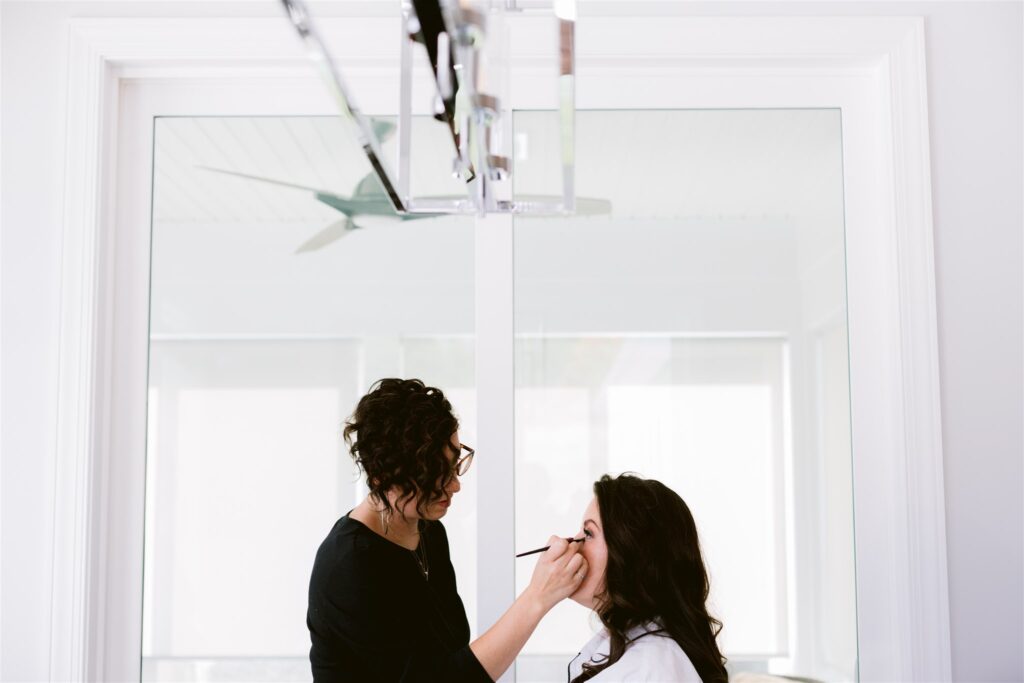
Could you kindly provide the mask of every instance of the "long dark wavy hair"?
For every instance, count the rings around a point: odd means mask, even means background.
[[[659,481],[641,478],[630,473],[616,477],[603,476],[594,485],[607,551],[605,586],[598,598],[596,612],[610,635],[610,655],[599,663],[583,665],[583,671],[572,683],[586,681],[618,661],[630,644],[625,634],[632,628],[654,621],[660,624],[660,635],[671,637],[687,655],[704,683],[728,683],[725,661],[715,640],[723,624],[710,615],[706,606],[710,587],[693,516],[680,496]]]
[[[453,435],[460,426],[451,405],[440,389],[428,386],[418,379],[385,378],[375,383],[367,394],[360,399],[353,414],[346,422],[343,434],[352,457],[365,474],[370,492],[390,514],[420,493],[416,508],[421,516],[428,505],[444,497],[444,485],[452,475],[452,465],[448,449]],[[388,500],[387,492],[394,487],[399,493],[394,505]]]

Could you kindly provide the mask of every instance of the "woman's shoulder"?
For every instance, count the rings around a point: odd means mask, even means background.
[[[345,514],[337,520],[321,544],[320,551],[336,554],[347,554],[357,548],[368,547],[369,538],[373,533],[370,529],[349,514]]]
[[[446,529],[441,520],[432,520],[424,522],[423,532],[429,540],[442,543],[446,548],[448,545],[448,538]]]
[[[338,519],[317,550],[313,571],[314,577],[318,574],[329,580],[335,580],[337,574],[366,573],[370,575],[374,574],[378,563],[382,561],[382,545],[377,543],[374,532],[358,521],[346,515]]]
[[[633,638],[620,659],[591,680],[601,683],[627,682],[668,683],[701,683],[700,676],[686,654],[675,640],[664,634],[640,630],[629,634]]]

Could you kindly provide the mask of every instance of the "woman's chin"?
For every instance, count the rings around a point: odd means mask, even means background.
[[[428,515],[431,520],[438,520],[445,516],[449,510],[450,504],[434,503],[429,509]]]
[[[600,593],[602,589],[600,583],[596,586],[588,586],[585,582],[580,585],[575,592],[569,595],[569,599],[588,609],[597,610],[600,602],[596,594]]]

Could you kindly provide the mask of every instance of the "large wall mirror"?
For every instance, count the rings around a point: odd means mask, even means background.
[[[578,113],[577,186],[581,195],[609,199],[614,209],[610,216],[520,220],[515,225],[516,405],[516,538],[522,548],[545,536],[552,522],[573,530],[590,498],[592,482],[604,472],[632,471],[664,482],[681,494],[694,511],[711,575],[711,602],[725,626],[719,639],[733,671],[769,672],[832,681],[856,679],[856,627],[841,129],[838,109],[782,110],[727,110],[587,111]],[[542,624],[520,661],[524,680],[560,681],[563,663],[589,635],[587,610],[567,602]],[[542,193],[554,183],[557,118],[546,112],[517,112],[517,192]],[[516,576],[524,587],[530,571],[522,565]]]
[[[713,609],[725,625],[720,641],[732,672],[769,673],[832,682],[858,679],[841,120],[839,109],[672,110],[584,110],[577,112],[577,192],[612,201],[609,216],[515,219],[514,237],[515,475],[515,546],[527,549],[577,529],[596,476],[631,470],[669,484],[691,505],[701,533],[711,576]],[[144,681],[308,681],[306,591],[315,549],[335,520],[357,502],[362,489],[341,439],[342,422],[371,382],[383,376],[417,376],[449,393],[460,417],[464,442],[476,443],[477,357],[494,351],[476,345],[473,216],[404,221],[385,215],[344,216],[303,186],[373,202],[379,194],[360,151],[333,117],[166,117],[155,120],[142,668]],[[523,682],[565,681],[565,666],[597,625],[584,609],[566,602],[544,621],[517,661],[516,679]],[[517,111],[513,120],[517,194],[558,193],[557,120],[551,112]],[[477,507],[495,496],[469,475],[458,504],[446,519],[460,589],[474,634],[490,624],[477,623],[476,600],[491,587],[477,572]],[[412,189],[416,194],[458,195],[463,188],[446,173],[443,130],[424,116],[413,128]],[[525,586],[532,560],[516,564],[516,581]]]
[[[306,680],[310,677],[305,613],[309,574],[317,546],[338,517],[350,510],[365,492],[342,440],[343,422],[371,382],[385,376],[420,376],[443,388],[459,411],[464,441],[475,444],[473,217],[453,217],[406,223],[373,215],[374,206],[387,206],[358,148],[335,117],[166,117],[155,121],[153,228],[142,679],[147,681],[220,680],[247,681]],[[461,512],[447,524],[468,613],[475,616],[476,539],[474,478],[469,477],[460,496]],[[416,122],[413,186],[417,192],[451,194],[462,189],[444,173],[432,173],[430,162],[442,159],[427,146],[446,142],[432,134],[443,132],[427,117]],[[369,215],[355,214],[348,226],[344,216],[306,191],[222,172],[239,172],[356,197]]]

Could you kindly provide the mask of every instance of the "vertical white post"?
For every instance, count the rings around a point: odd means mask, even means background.
[[[476,462],[481,494],[478,512],[478,627],[481,632],[490,627],[508,608],[515,598],[514,537],[514,348],[513,297],[513,217],[508,214],[492,214],[476,218],[475,254],[476,278],[476,366],[479,455]],[[509,683],[515,680],[514,664],[499,681]]]

